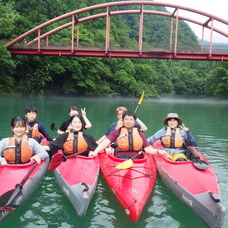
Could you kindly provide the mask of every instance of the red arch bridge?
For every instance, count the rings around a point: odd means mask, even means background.
[[[46,22],[26,32],[6,45],[7,49],[13,54],[36,55],[80,56],[103,57],[147,58],[162,59],[177,59],[200,60],[228,61],[228,45],[220,46],[214,44],[213,39],[215,32],[228,40],[228,21],[213,15],[194,9],[182,6],[172,4],[147,1],[121,1],[107,3],[91,6],[73,11],[60,16]],[[134,14],[138,15],[138,27],[136,33],[137,40],[134,44],[115,44],[111,42],[112,33],[111,32],[111,18],[117,15],[123,15],[125,14]],[[169,18],[169,44],[143,44],[144,17],[148,15],[155,15]],[[180,44],[178,40],[178,26],[180,20],[196,24],[202,29],[201,44],[196,48],[186,45]],[[105,38],[100,44],[91,44],[83,42],[80,38],[85,22],[98,19],[102,17],[105,21]],[[69,36],[67,44],[60,41],[52,40],[53,35],[64,29],[68,29]],[[180,16],[184,12],[192,13],[192,17]],[[206,45],[205,36],[207,31],[209,34],[210,40]],[[202,20],[196,20],[194,15],[201,16]],[[222,25],[226,29],[219,29],[218,25]],[[161,11],[165,6],[168,10]]]

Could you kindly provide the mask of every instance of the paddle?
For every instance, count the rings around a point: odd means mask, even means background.
[[[54,131],[58,130],[55,125],[55,123],[53,123],[50,125],[50,129],[53,131]]]
[[[12,189],[3,194],[0,198],[0,208],[3,209],[10,210],[14,210],[18,207],[15,205],[10,205],[15,199],[17,195],[21,192],[22,189],[24,184],[27,180],[38,164],[39,163],[35,162],[34,163],[32,167],[25,176],[20,183],[16,184],[15,189]]]
[[[61,153],[57,153],[53,155],[50,163],[48,169],[49,170],[51,171],[57,168],[63,161],[65,162],[68,158],[76,156],[81,154],[87,151],[83,151],[81,152],[75,153],[68,156],[65,156]]]
[[[140,98],[136,107],[135,112],[136,113],[139,107],[142,103],[144,98],[144,91],[143,91]]]
[[[144,152],[140,151],[139,153],[127,160],[121,163],[114,168],[121,169],[127,169],[133,166],[134,162],[133,164],[133,159],[134,159],[140,155],[140,154]]]
[[[187,157],[189,157],[189,158],[192,162],[194,166],[198,169],[204,170],[207,169],[210,165],[206,162],[202,160],[201,160],[199,156],[195,155],[195,153],[192,147],[187,145],[184,141],[184,144],[186,148],[185,150],[186,152]],[[183,129],[186,128],[183,122],[180,127]]]
[[[200,159],[200,157],[195,155],[192,147],[188,146],[186,146],[186,154],[192,162],[193,165],[198,169],[204,170],[207,169],[210,165],[206,162]]]

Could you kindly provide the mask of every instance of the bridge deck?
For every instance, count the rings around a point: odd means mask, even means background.
[[[163,48],[157,48],[145,49],[140,52],[137,48],[132,49],[120,48],[109,48],[107,51],[103,48],[98,47],[98,48],[92,47],[94,48],[74,48],[73,51],[71,47],[46,47],[38,49],[36,47],[30,48],[32,47],[24,47],[22,48],[18,47],[9,49],[12,54],[31,55],[49,55],[62,56],[95,57],[108,57],[131,58],[140,58],[163,59],[168,59],[203,60],[224,61],[228,61],[228,51],[218,51],[210,53],[210,51],[201,51],[197,50],[189,51],[186,50],[178,51],[175,53]]]

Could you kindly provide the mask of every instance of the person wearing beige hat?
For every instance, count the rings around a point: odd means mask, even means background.
[[[157,140],[161,140],[161,142],[164,148],[167,153],[173,155],[177,155],[178,154],[180,156],[173,156],[174,158],[175,157],[173,160],[177,159],[180,160],[186,160],[185,154],[185,150],[186,146],[197,146],[197,142],[196,140],[191,133],[190,134],[189,128],[185,127],[182,120],[178,115],[177,113],[169,113],[165,119],[163,120],[163,124],[168,126],[163,128],[158,131],[153,135],[146,140],[153,146],[154,142]],[[173,159],[171,155],[170,158]]]

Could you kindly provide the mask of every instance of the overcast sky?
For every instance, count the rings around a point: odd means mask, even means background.
[[[214,15],[223,19],[228,20],[228,0],[213,0],[215,1],[209,0],[153,0],[156,2],[160,2],[179,5],[188,7],[202,11]],[[188,11],[183,11],[178,14],[191,18],[189,17],[196,19],[194,20],[199,20],[204,22],[208,19],[206,18],[205,20],[205,17],[187,12]],[[188,23],[189,25],[198,37],[201,38],[202,36],[202,27],[198,25],[192,23]],[[220,42],[227,43],[228,45],[228,38],[220,35],[217,33],[213,32],[213,42]],[[228,25],[223,25],[219,23],[214,23],[214,27],[219,28],[219,29],[227,32],[228,34]],[[205,38],[206,40],[210,40],[210,33],[209,29],[205,29]]]

